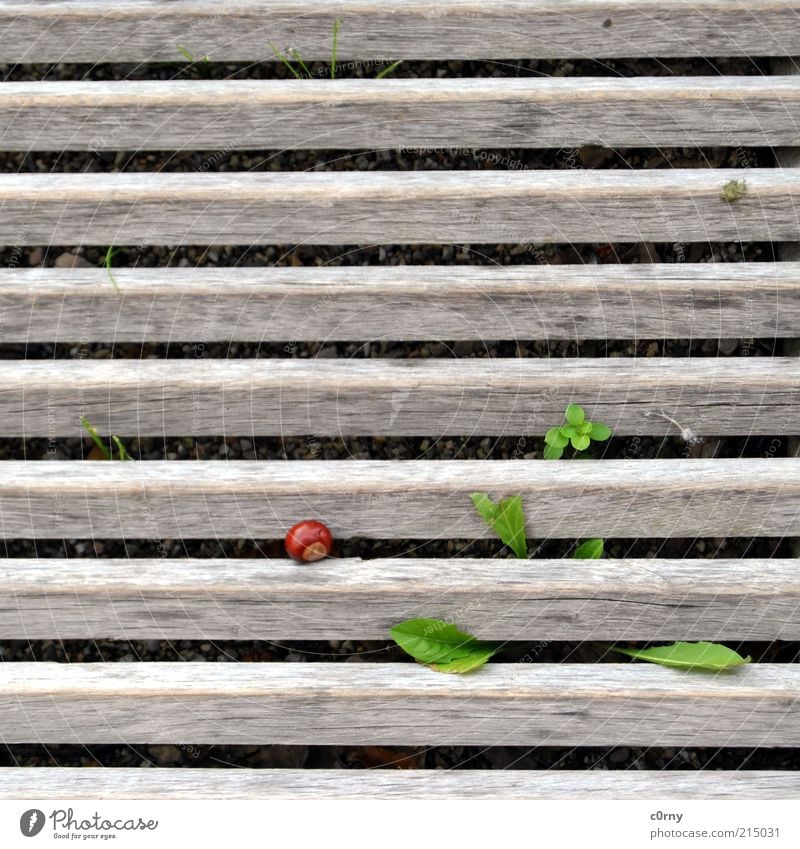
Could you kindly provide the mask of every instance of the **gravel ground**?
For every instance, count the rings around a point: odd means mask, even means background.
[[[410,750],[374,747],[199,746],[189,743],[172,746],[11,746],[0,752],[0,764],[47,765],[333,767],[572,768],[787,769],[800,767],[796,750],[634,748],[590,749],[446,747]],[[768,167],[775,163],[771,150],[738,148],[588,149],[475,151],[234,151],[0,154],[0,172],[262,170],[369,170],[633,168]],[[596,263],[771,261],[774,256],[770,243],[687,244],[441,245],[362,247],[268,246],[122,247],[113,262],[119,267],[313,265]],[[462,458],[501,459],[515,456],[541,458],[542,441],[521,435],[499,439],[483,437],[339,439],[255,439],[244,436],[194,439],[174,435],[164,439],[129,440],[128,450],[139,459],[439,459]],[[1,660],[118,661],[180,660],[214,662],[251,661],[306,662],[409,661],[387,643],[319,642],[276,644],[265,642],[110,642],[7,641],[0,643]],[[365,340],[348,343],[298,345],[293,357],[381,357],[768,356],[779,350],[774,340],[600,340],[581,342],[483,340],[479,343],[375,343]],[[764,62],[743,60],[616,60],[604,62],[403,63],[393,76],[502,76],[765,74]],[[114,65],[0,66],[6,80],[285,78],[287,70],[275,62],[250,65]],[[609,540],[609,556],[714,557],[790,556],[789,541],[766,539],[684,539],[680,540]],[[199,341],[186,339],[169,345],[0,345],[0,358],[54,358],[196,357]],[[508,556],[495,541],[355,540],[338,543],[337,556]],[[143,540],[11,541],[5,541],[6,556],[155,556],[155,542]],[[14,267],[103,265],[105,248],[25,246],[0,248],[0,265]],[[164,540],[169,556],[283,557],[278,540]],[[608,662],[612,660],[592,643],[547,643],[510,645],[501,662],[513,662],[533,653],[535,662]],[[785,438],[719,439],[710,434],[688,451],[694,456],[786,456]],[[90,456],[90,440],[59,440],[53,455],[46,440],[0,439],[0,459],[78,459]],[[596,457],[681,457],[688,447],[678,438],[613,438]],[[287,357],[283,344],[241,340],[204,343],[203,357]],[[750,643],[742,647],[758,661],[798,662],[799,645]],[[547,540],[533,544],[536,556],[568,556],[568,542]],[[374,67],[342,68],[337,76],[374,76]],[[325,66],[312,64],[313,75],[326,76]]]

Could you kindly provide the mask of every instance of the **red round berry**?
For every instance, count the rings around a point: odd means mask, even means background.
[[[288,532],[285,538],[285,550],[289,556],[301,562],[311,562],[321,560],[329,554],[332,548],[333,540],[330,530],[322,522],[307,520],[295,524]]]

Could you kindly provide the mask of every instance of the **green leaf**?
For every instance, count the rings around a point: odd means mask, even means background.
[[[590,443],[590,437],[586,435],[578,435],[571,438],[571,443],[573,447],[576,451],[582,451],[589,447]]]
[[[601,559],[604,553],[604,539],[594,538],[596,539],[588,539],[578,546],[573,555],[574,559]]]
[[[438,672],[454,674],[461,674],[469,672],[482,666],[500,649],[489,644],[481,644],[476,641],[473,647],[472,653],[468,656],[445,663],[438,663],[428,664],[431,669]],[[488,645],[488,648],[480,648],[481,645]]]
[[[560,459],[563,455],[564,451],[564,447],[558,447],[551,445],[546,445],[543,454],[545,460],[555,460]]]
[[[593,441],[606,441],[612,436],[612,430],[602,423],[592,423],[590,436]]]
[[[562,435],[561,428],[555,427],[548,430],[545,436],[545,443],[557,447],[564,448],[568,443],[568,438]]]
[[[723,671],[735,668],[751,662],[751,656],[744,658],[736,652],[722,645],[701,641],[696,643],[678,642],[671,645],[644,649],[626,649],[608,645],[611,650],[642,660],[673,668],[713,671]]]
[[[581,425],[585,420],[584,410],[579,405],[571,404],[566,409],[565,416],[569,424],[575,426]]]
[[[525,521],[521,495],[501,500],[498,505],[491,501],[487,493],[472,493],[471,498],[479,514],[505,544],[510,547],[518,558],[527,558],[528,554],[525,533]]]
[[[560,431],[563,437],[567,438],[571,438],[578,435],[577,427],[569,425],[560,427]]]
[[[577,427],[577,431],[579,435],[588,435],[591,433],[593,426],[591,422],[585,422]]]
[[[429,665],[437,671],[455,673],[464,673],[482,666],[500,649],[499,645],[476,640],[473,636],[461,631],[454,625],[439,619],[417,618],[402,622],[390,629],[391,638],[407,653],[419,662]]]

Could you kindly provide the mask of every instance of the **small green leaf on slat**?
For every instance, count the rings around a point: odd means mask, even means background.
[[[472,493],[471,498],[480,516],[495,532],[504,544],[510,547],[518,558],[527,558],[528,554],[525,533],[525,521],[521,495],[501,500],[498,505],[491,501],[487,493]]]
[[[477,511],[483,520],[491,526],[498,514],[499,510],[499,505],[492,502],[487,493],[478,492],[470,494],[471,499]]]
[[[561,428],[555,427],[547,431],[544,440],[546,444],[563,448],[568,444],[568,438],[561,433]]]
[[[592,423],[590,434],[591,439],[594,441],[606,441],[611,437],[612,433],[611,429],[604,424],[596,422],[597,423]]]
[[[586,421],[577,427],[577,431],[579,435],[590,435],[593,427],[591,422],[586,422]]]
[[[550,445],[546,445],[543,454],[545,460],[555,460],[559,459],[563,456],[564,450],[562,447],[557,447]]]
[[[560,432],[564,437],[569,439],[578,435],[577,427],[571,425],[567,425],[560,428]]]
[[[570,404],[566,409],[565,416],[569,424],[573,426],[578,426],[584,423],[585,419],[584,411],[582,407],[576,404]]]
[[[571,443],[573,447],[576,451],[582,451],[589,447],[590,443],[590,437],[586,435],[578,435],[571,438]]]
[[[403,621],[389,630],[391,637],[402,649],[416,660],[440,672],[461,673],[473,670],[486,663],[499,649],[499,645],[476,640],[473,636],[461,631],[454,625],[439,619],[420,618]]]
[[[629,656],[635,659],[646,661],[669,667],[689,670],[726,671],[751,662],[751,656],[744,658],[733,650],[719,644],[701,641],[695,643],[677,642],[671,645],[644,649],[627,649],[614,646],[607,646],[612,650]]]
[[[597,538],[595,539],[588,539],[578,546],[573,555],[574,559],[599,559],[603,557],[604,551],[604,540]]]

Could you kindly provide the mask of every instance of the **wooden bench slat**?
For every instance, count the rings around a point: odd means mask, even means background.
[[[566,405],[579,401],[590,420],[605,422],[617,435],[680,434],[683,427],[702,435],[775,435],[795,432],[800,410],[800,362],[797,358],[757,357],[737,361],[703,356],[699,358],[594,358],[362,359],[223,359],[0,361],[0,418],[5,436],[86,436],[79,419],[85,415],[101,433],[129,436],[166,435],[196,436],[220,434],[285,436],[440,435],[542,435],[562,422]]]
[[[289,149],[476,148],[602,146],[729,145],[770,146],[795,143],[800,114],[800,83],[795,76],[780,77],[451,79],[375,80],[292,80],[92,82],[12,82],[0,84],[0,150],[38,150]],[[481,158],[515,170],[525,168],[524,163],[501,151],[492,157],[483,151]],[[448,117],[457,112],[457,123]]]
[[[800,169],[752,169],[673,169],[666,171],[487,171],[263,173],[0,174],[0,244],[114,245],[137,244],[390,244],[470,242],[491,243],[629,241],[796,240],[800,199]],[[723,199],[723,187],[731,180],[746,180],[745,196],[732,204]]]
[[[800,746],[800,668],[794,664],[756,664],[727,675],[690,674],[641,664],[491,664],[471,676],[446,676],[412,663],[215,663],[115,663],[73,664],[15,662],[0,664],[0,739],[4,743],[144,744],[149,743],[241,744],[336,745],[627,745]]]
[[[0,768],[0,800],[133,799],[137,800],[198,799],[389,799],[684,799],[797,799],[800,795],[800,773],[788,771],[703,771],[605,770],[414,770],[404,769],[370,770],[220,769],[114,768]]]
[[[649,460],[589,460],[578,463],[531,460],[499,461],[255,461],[47,462],[3,461],[0,482],[0,533],[6,538],[283,538],[288,528],[303,518],[321,518],[337,537],[453,539],[492,536],[469,502],[469,493],[486,490],[494,497],[522,494],[527,506],[529,538],[749,536],[800,536],[800,459],[773,459]]]
[[[408,340],[680,338],[770,338],[794,336],[800,323],[800,263],[756,262],[549,266],[540,264],[499,268],[476,266],[435,266],[113,269],[122,297],[115,291],[105,269],[0,269],[0,301],[4,309],[3,338],[6,342],[151,341],[208,341],[371,340]]]
[[[182,44],[199,58],[208,53],[212,60],[244,61],[274,59],[269,42],[285,52],[296,47],[305,59],[329,60],[334,19],[342,19],[338,59],[482,59],[519,56],[531,58],[738,56],[800,55],[800,35],[795,27],[800,6],[796,0],[759,0],[744,7],[739,0],[638,0],[634,4],[610,0],[515,0],[483,0],[479,8],[465,0],[403,0],[362,2],[333,0],[264,0],[209,2],[140,0],[110,9],[107,3],[92,1],[63,3],[2,0],[0,7],[0,62],[97,62],[184,61],[175,44]]]
[[[800,561],[782,559],[698,560],[615,559],[600,561],[538,559],[511,563],[504,559],[334,559],[308,567],[285,560],[188,559],[124,560],[65,559],[3,560],[0,581],[0,639],[119,639],[271,640],[388,639],[388,630],[400,620],[431,615],[451,622],[485,640],[684,640],[689,639],[800,640]]]

